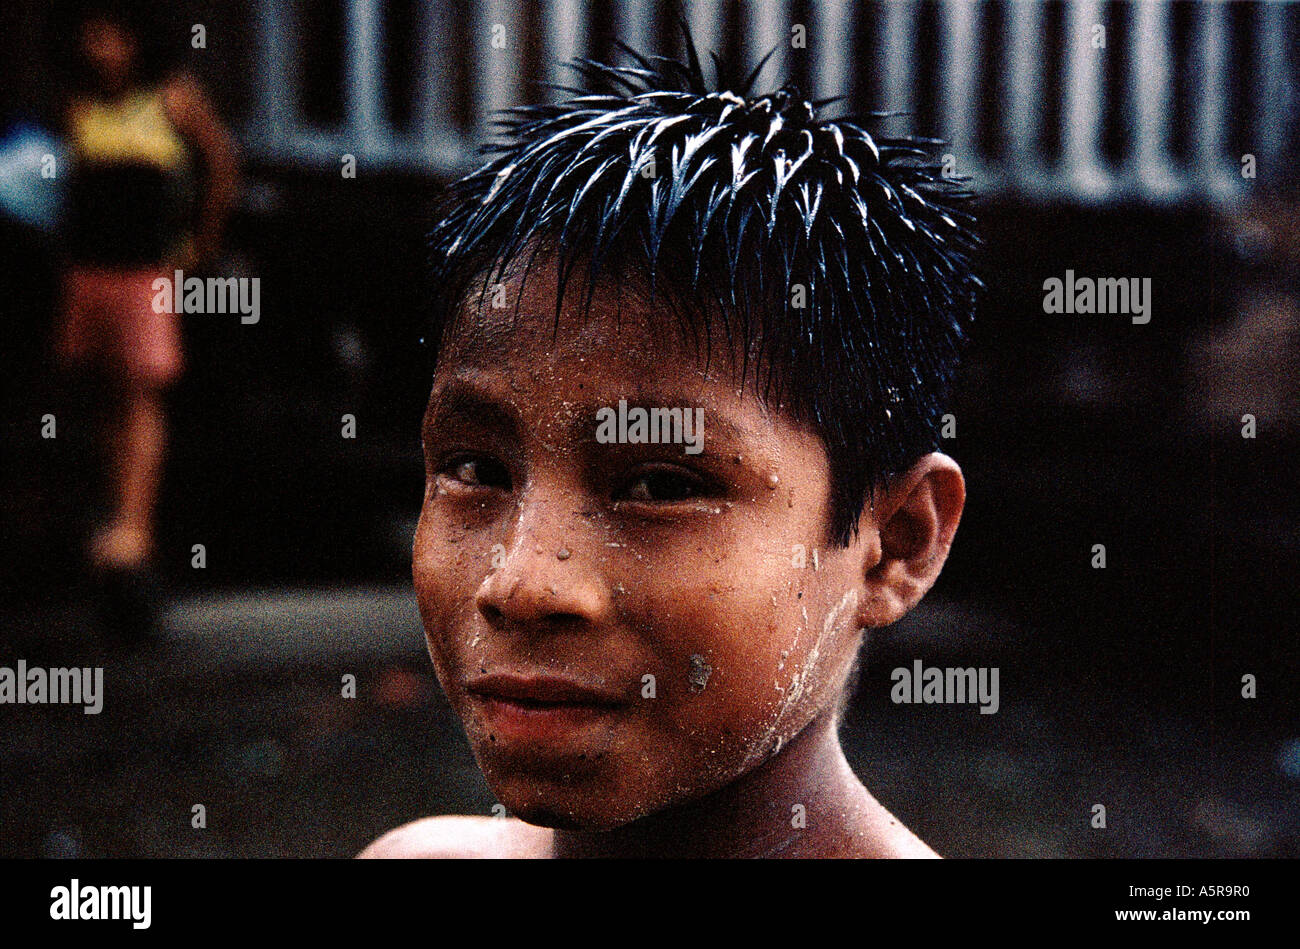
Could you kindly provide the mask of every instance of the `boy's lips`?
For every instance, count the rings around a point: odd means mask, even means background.
[[[548,741],[609,716],[629,704],[623,697],[602,688],[587,686],[571,680],[550,676],[513,675],[497,673],[470,680],[465,689],[482,711],[495,739],[527,741]]]
[[[546,675],[495,673],[471,680],[466,687],[471,694],[528,705],[582,705],[611,707],[626,704],[623,697],[604,688],[589,686],[564,678]]]

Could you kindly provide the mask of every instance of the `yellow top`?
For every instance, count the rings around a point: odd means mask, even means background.
[[[131,92],[115,101],[82,100],[72,108],[70,134],[72,149],[79,159],[87,162],[138,163],[152,165],[165,172],[184,170],[189,162],[186,145],[166,113],[161,88]]]
[[[187,145],[167,114],[162,86],[133,91],[111,101],[88,99],[74,101],[69,111],[69,146],[77,169],[67,203],[65,224],[72,256],[78,261],[118,265],[163,262],[180,266],[192,257],[192,205],[194,198],[194,169]]]

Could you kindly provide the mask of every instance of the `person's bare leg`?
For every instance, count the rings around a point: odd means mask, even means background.
[[[100,568],[129,569],[139,566],[150,556],[153,547],[155,514],[166,442],[166,420],[162,391],[158,386],[130,386],[123,394],[116,427],[109,448],[116,510],[106,530],[98,536],[93,546],[92,557]]]

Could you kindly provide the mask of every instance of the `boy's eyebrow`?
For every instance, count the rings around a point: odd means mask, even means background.
[[[468,379],[454,378],[436,396],[426,427],[426,431],[434,431],[458,419],[505,429],[511,437],[517,437],[521,427],[518,417],[509,405],[496,398],[491,391]]]
[[[646,410],[679,409],[690,411],[698,408],[704,410],[704,430],[708,437],[741,442],[749,442],[763,439],[763,435],[723,414],[707,402],[698,399],[693,400],[675,392],[648,393],[643,388],[635,396],[626,398],[627,410],[640,409]],[[596,408],[609,408],[616,412],[620,409],[616,399],[613,404],[596,406],[592,410],[593,419]]]
[[[656,391],[653,387],[641,386],[624,397],[628,410],[674,408],[690,411],[704,409],[704,442],[707,447],[710,440],[732,447],[746,446],[746,452],[770,464],[780,458],[770,433],[752,428],[719,411],[707,400],[693,399],[676,390]],[[498,396],[494,386],[486,385],[469,376],[454,376],[436,395],[426,429],[431,431],[459,420],[503,429],[513,438],[518,438],[525,427],[512,405]],[[607,408],[618,412],[618,399],[579,404],[571,427],[587,434],[597,426],[596,411]]]

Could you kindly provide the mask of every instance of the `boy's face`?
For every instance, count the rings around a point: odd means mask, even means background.
[[[551,267],[537,266],[520,295],[518,280],[507,281],[505,308],[472,307],[440,357],[424,426],[427,485],[413,552],[414,579],[433,664],[492,790],[510,811],[533,823],[588,829],[607,829],[720,788],[754,767],[833,705],[858,649],[863,552],[828,546],[829,486],[826,454],[817,436],[738,386],[724,357],[706,371],[692,348],[679,344],[672,320],[625,294],[622,307],[600,292],[585,319],[567,304],[553,338],[555,287]],[[688,454],[684,444],[620,444],[598,439],[598,410],[617,410],[622,399],[631,407],[703,409],[703,451]]]

